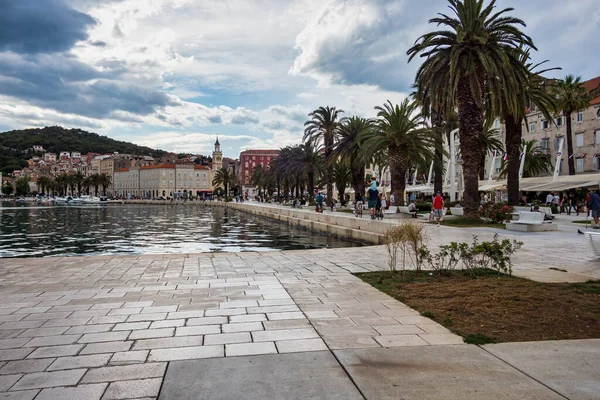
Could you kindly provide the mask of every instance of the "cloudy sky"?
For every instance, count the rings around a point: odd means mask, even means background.
[[[217,133],[226,156],[237,157],[242,148],[275,148],[299,142],[308,112],[322,105],[338,106],[349,115],[374,116],[373,107],[386,101],[399,102],[408,94],[419,60],[407,64],[406,51],[419,36],[431,28],[426,21],[448,8],[445,0],[35,0],[0,0],[0,130],[51,125],[82,128],[119,139],[177,152],[210,153]],[[563,67],[554,76],[573,74],[589,79],[600,75],[600,8],[597,0],[497,0],[498,7],[515,7],[514,15],[524,19],[539,51],[534,55],[536,60],[551,60],[549,65]]]

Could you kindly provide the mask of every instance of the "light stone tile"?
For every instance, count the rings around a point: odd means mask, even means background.
[[[156,361],[172,361],[205,358],[209,358],[224,357],[224,347],[221,345],[212,345],[210,346],[184,347],[167,349],[157,349],[151,350],[148,359],[149,362]]]
[[[331,326],[321,327],[317,326],[316,328],[319,333],[323,336],[327,337],[334,336],[375,336],[379,335],[378,332],[371,327],[367,326],[363,326],[334,327],[329,327]]]
[[[47,359],[38,359],[32,360],[28,359],[24,360],[11,361],[5,364],[0,370],[0,375],[9,374],[27,373],[36,372],[40,372],[45,370],[54,360],[52,357]]]
[[[150,349],[171,348],[184,347],[197,346],[201,346],[203,342],[203,336],[184,336],[180,337],[164,338],[154,339],[150,339],[140,340],[136,341],[133,347],[133,350],[143,350]]]
[[[144,307],[141,312],[142,314],[151,313],[165,313],[173,312],[177,311],[177,305],[171,305],[167,306],[160,306]]]
[[[19,338],[30,338],[34,337],[47,336],[60,335],[69,329],[68,327],[42,327],[36,328],[28,329],[19,335]],[[6,348],[3,345],[2,340],[0,340],[0,348]]]
[[[282,312],[280,313],[269,313],[267,314],[267,318],[272,321],[274,320],[278,320],[299,319],[305,319],[304,313],[300,312]]]
[[[265,314],[247,314],[249,315],[245,315],[231,316],[229,318],[229,322],[232,323],[255,322],[257,322],[266,321],[267,319]]]
[[[96,304],[91,307],[91,310],[108,310],[121,308],[124,304],[124,302],[117,302],[115,303],[102,303]]]
[[[392,325],[396,325],[401,324],[397,320],[391,317],[364,318],[358,317],[351,317],[352,321],[359,326],[377,326]]]
[[[167,313],[149,313],[145,314],[139,314],[131,315],[127,318],[127,322],[153,321],[157,321],[166,319],[167,315]]]
[[[8,391],[23,375],[19,374],[15,374],[13,375],[4,375],[0,376],[0,392]]]
[[[65,345],[74,344],[83,336],[79,335],[60,335],[56,336],[38,337],[34,338],[24,345],[24,347],[39,347],[44,346]]]
[[[315,338],[313,339],[287,340],[276,341],[276,345],[279,353],[293,353],[298,352],[321,351],[328,350],[326,345],[321,338]]]
[[[227,324],[229,319],[225,316],[220,316],[218,317],[211,317],[195,318],[191,318],[187,320],[186,326],[210,325],[221,324]]]
[[[410,346],[428,345],[429,343],[417,335],[410,334],[406,335],[389,335],[377,336],[373,338],[384,347]]]
[[[123,365],[144,363],[146,360],[150,350],[138,350],[134,351],[120,352],[114,353],[109,363],[111,365]]]
[[[206,335],[204,338],[204,346],[211,345],[229,344],[236,343],[241,343],[252,342],[251,336],[249,332],[239,332],[235,333],[230,333],[218,334]]]
[[[234,323],[222,325],[223,334],[224,333],[242,332],[249,331],[261,331],[264,329],[262,323],[263,322],[248,322],[246,323]]]
[[[112,330],[113,331],[137,330],[142,329],[147,329],[149,326],[151,322],[147,321],[143,321],[145,322],[140,322],[124,323],[116,324]]]
[[[143,364],[138,364],[119,366],[111,366],[88,370],[81,382],[83,383],[110,382],[125,380],[141,379],[159,377],[163,377],[167,364],[165,363],[147,363]]]
[[[106,332],[111,330],[111,328],[115,325],[111,324],[99,324],[95,325],[87,325],[75,326],[68,329],[64,334],[78,334],[95,333]]]
[[[130,340],[143,339],[147,339],[165,337],[172,337],[176,328],[162,328],[160,329],[148,329],[138,330],[132,331],[129,337]],[[184,327],[180,329],[185,329]]]
[[[0,400],[33,400],[38,393],[39,393],[39,389],[33,389],[35,390],[30,390],[20,391],[14,392],[0,393]]]
[[[260,331],[252,332],[252,336],[254,341],[255,342],[278,341],[283,340],[306,339],[318,338],[319,336],[315,330],[311,328],[302,328],[298,329],[273,330],[265,331]]]
[[[65,369],[82,368],[87,368],[100,367],[106,365],[112,354],[96,354],[94,355],[86,355],[71,357],[62,357],[57,359],[53,364],[48,367],[47,371],[61,370]]]
[[[371,347],[381,347],[381,345],[374,340],[372,336],[337,336],[333,337],[323,337],[323,339],[329,348],[333,350],[340,349],[370,348]]]
[[[447,334],[452,332],[448,330],[448,329],[436,323],[432,323],[428,324],[421,324],[417,325],[420,329],[426,333],[435,334]]]
[[[138,314],[142,311],[142,307],[130,307],[128,308],[112,309],[108,314],[109,316],[118,315],[129,315]]]
[[[396,335],[417,334],[426,333],[415,325],[404,325],[399,324],[395,325],[372,326],[380,335]]]
[[[91,354],[95,354],[117,352],[129,351],[134,342],[130,341],[118,341],[116,342],[111,342],[95,343],[87,344],[81,351],[80,355]]]
[[[45,358],[67,356],[71,356],[75,355],[80,352],[85,345],[75,344],[73,345],[52,346],[48,347],[40,347],[36,349],[26,358],[30,359]]]
[[[265,354],[276,354],[277,352],[274,342],[263,342],[261,343],[253,343],[233,344],[229,344],[225,345],[225,353],[227,357],[238,356],[256,355]]]
[[[100,317],[92,317],[88,324],[111,324],[122,323],[126,321],[127,320],[127,316],[104,316]]]
[[[82,336],[78,343],[87,343],[104,342],[121,341],[125,341],[129,335],[131,331],[121,331],[117,332],[110,332],[96,333],[86,334]]]
[[[131,399],[136,398],[141,399],[146,397],[150,399],[156,398],[158,396],[163,379],[157,378],[152,379],[133,380],[114,382],[110,383],[110,384],[104,395],[103,400]]]
[[[305,319],[294,319],[290,320],[284,320],[268,321],[264,321],[263,324],[265,330],[294,329],[292,328],[304,328],[310,326],[309,320]]]
[[[450,333],[439,333],[441,334],[433,333],[423,333],[418,335],[428,343],[432,345],[445,345],[460,344],[464,344],[464,340],[460,336]]]
[[[150,326],[148,327],[151,329],[156,329],[172,327],[174,328],[179,327],[181,327],[185,325],[186,321],[185,319],[177,319],[175,320],[170,320],[156,321],[152,322]]]
[[[331,318],[334,319],[341,318],[333,311],[305,311],[306,317],[310,319],[327,319]]]
[[[405,325],[410,325],[429,324],[433,323],[435,322],[430,319],[425,317],[419,316],[409,316],[405,317],[397,317],[396,319],[401,323]]]
[[[168,315],[167,319],[178,319],[197,318],[204,317],[204,312],[203,310],[199,310],[197,311],[185,311],[173,312],[169,312]]]
[[[0,340],[0,349],[6,349],[19,348],[31,340],[29,335],[28,337],[23,338],[19,338],[7,339]]]
[[[232,309],[209,309],[205,311],[205,313],[206,317],[217,316],[226,316],[241,315],[246,314],[246,309],[244,308],[234,308]]]
[[[72,369],[72,370],[48,372],[41,372],[28,374],[24,376],[10,389],[12,390],[16,390],[39,389],[52,387],[76,385],[87,370],[83,369]]]
[[[254,314],[258,313],[265,314],[273,313],[292,312],[296,312],[300,311],[299,307],[294,304],[292,305],[273,306],[257,307],[251,307],[247,308],[248,314]]]
[[[192,326],[180,327],[176,328],[175,336],[179,337],[180,336],[202,335],[207,334],[212,334],[221,333],[221,325],[200,325],[198,326]]]
[[[36,400],[100,400],[108,385],[108,383],[99,383],[97,384],[80,385],[76,387],[69,387],[51,388],[43,389],[36,398]]]
[[[37,328],[44,324],[44,320],[36,321],[21,321],[13,322],[11,321],[2,323],[2,325],[0,325],[0,330],[9,330],[22,329]]]

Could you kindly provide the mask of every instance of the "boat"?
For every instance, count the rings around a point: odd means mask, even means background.
[[[25,203],[26,201],[26,199],[20,197],[15,200],[18,203]]]
[[[73,197],[68,203],[68,204],[79,205],[83,204],[83,199],[80,197]]]
[[[85,195],[80,197],[82,204],[99,204],[101,203],[101,199],[98,197]]]
[[[55,204],[62,205],[68,204],[69,198],[71,197],[55,197],[54,200]]]

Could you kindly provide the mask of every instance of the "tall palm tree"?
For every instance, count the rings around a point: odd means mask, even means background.
[[[48,191],[52,184],[52,180],[50,177],[46,176],[39,176],[37,180],[37,185],[39,188],[42,195],[46,193]]]
[[[99,191],[98,190],[102,183],[102,179],[100,175],[100,174],[95,173],[88,177],[90,186],[94,187],[94,196],[98,196]]]
[[[332,155],[333,160],[339,160],[346,161],[350,169],[352,186],[355,193],[355,197],[364,195],[365,191],[365,167],[367,160],[362,148],[362,140],[367,133],[374,128],[374,121],[359,117],[353,116],[342,123],[339,127],[337,140]]]
[[[229,186],[235,184],[236,178],[234,174],[227,168],[221,168],[216,171],[215,176],[212,181],[212,185],[219,187],[223,187],[226,198],[228,195],[228,190]]]
[[[424,165],[433,158],[432,151],[434,147],[434,139],[425,128],[425,121],[418,111],[418,102],[406,99],[399,105],[394,105],[389,101],[381,107],[374,107],[378,111],[375,129],[370,130],[364,134],[364,150],[366,154],[370,154],[377,160],[387,160],[391,179],[391,191],[394,195],[397,203],[404,204],[404,193],[406,185],[406,174],[410,165]]]
[[[252,184],[257,188],[259,196],[261,199],[263,194],[262,191],[265,172],[264,168],[262,164],[260,164],[256,166],[252,172],[251,179]]]
[[[88,177],[85,177],[81,184],[84,191],[88,196],[89,194],[89,190],[92,185],[93,185],[91,176],[86,176]]]
[[[520,83],[519,77],[525,73],[524,68],[507,68],[518,65],[510,60],[518,57],[524,52],[523,47],[535,48],[531,38],[519,30],[519,26],[526,26],[522,20],[505,15],[513,9],[511,7],[495,12],[495,0],[491,0],[486,7],[485,0],[449,0],[449,7],[454,15],[450,16],[443,14],[428,21],[442,27],[438,30],[428,33],[420,37],[412,48],[408,50],[409,62],[419,54],[426,59],[417,71],[416,82],[419,91],[427,90],[433,104],[450,102],[445,108],[458,108],[460,140],[465,184],[463,195],[464,212],[466,217],[479,217],[478,169],[482,155],[479,145],[478,137],[484,129],[486,102],[491,102],[494,109],[499,109],[499,99],[504,90],[516,88]]]
[[[68,176],[65,174],[60,174],[56,176],[55,181],[56,188],[60,196],[66,195],[66,190],[68,183]]]
[[[85,176],[81,171],[77,171],[74,177],[77,188],[78,196],[81,196],[81,190]]]
[[[325,157],[326,165],[325,180],[327,187],[327,195],[328,201],[331,201],[333,194],[333,161],[331,156],[337,131],[340,124],[344,119],[339,116],[345,111],[336,109],[336,107],[328,107],[320,107],[309,114],[310,119],[304,123],[304,128],[305,126],[303,141],[309,140],[314,143],[322,142],[325,150]]]
[[[575,167],[573,154],[572,131],[571,117],[572,113],[584,109],[589,105],[590,97],[587,91],[581,81],[581,77],[576,78],[572,75],[567,75],[564,80],[558,80],[552,88],[552,92],[556,98],[556,112],[561,112],[565,118],[566,126],[566,132],[568,156],[569,175],[575,175]]]
[[[314,196],[315,178],[320,177],[323,171],[324,164],[324,160],[321,154],[321,147],[309,141],[308,141],[298,146],[296,151],[294,151],[295,157],[295,166],[299,169],[296,169],[306,177],[307,190],[310,197]],[[329,196],[329,200],[333,199]]]
[[[75,191],[74,189],[76,185],[76,180],[74,175],[72,174],[67,174],[66,177],[67,184],[70,189],[70,192],[73,197],[75,195]]]
[[[102,185],[103,192],[103,196],[107,196],[106,192],[111,183],[111,178],[109,175],[102,173],[104,174],[100,174],[99,181],[101,187]]]
[[[334,181],[336,188],[338,192],[338,199],[341,205],[345,205],[345,190],[349,183],[351,183],[353,178],[350,166],[347,162],[342,161],[335,164],[333,172],[334,172]]]
[[[527,177],[538,176],[546,174],[552,169],[552,165],[550,157],[545,150],[541,148],[536,140],[527,141],[523,139],[520,146],[520,151],[523,152],[524,147],[527,146],[527,149],[524,155],[525,159],[523,173],[523,177]],[[508,162],[503,160],[500,172],[500,178],[503,178],[507,176],[508,168]]]

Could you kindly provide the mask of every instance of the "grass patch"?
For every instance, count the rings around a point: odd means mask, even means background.
[[[440,222],[441,225],[446,226],[458,227],[463,228],[482,227],[505,229],[505,224],[499,224],[491,223],[481,220],[465,218],[455,218],[453,219],[445,219]],[[435,221],[431,222],[435,224]]]
[[[479,270],[471,273],[460,270],[441,275],[437,274],[429,275],[429,271],[383,271],[356,274],[359,278],[420,312],[424,316],[432,319],[464,338],[469,343],[479,344],[502,342],[600,338],[600,280],[577,283],[543,283],[501,274],[490,270]]]
[[[590,225],[594,222],[593,219],[591,220],[587,220],[589,221],[583,220],[579,220],[571,221],[572,223],[581,224],[586,224],[586,223]]]

